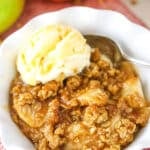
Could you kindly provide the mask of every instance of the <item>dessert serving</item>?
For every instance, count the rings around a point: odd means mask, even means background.
[[[121,57],[113,41],[107,39],[107,38],[94,35],[89,35],[83,36],[80,32],[73,28],[66,25],[58,24],[54,24],[42,28],[33,34],[19,52],[16,61],[17,73],[10,88],[10,112],[13,120],[24,134],[31,140],[37,150],[117,150],[123,149],[129,144],[134,141],[139,130],[146,125],[149,118],[150,108],[147,101],[144,96],[139,77],[131,63]]]

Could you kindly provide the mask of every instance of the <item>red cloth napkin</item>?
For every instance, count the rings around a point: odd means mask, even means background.
[[[106,9],[118,11],[126,16],[132,21],[141,25],[146,26],[145,24],[132,13],[120,0],[81,0],[81,2],[72,2],[54,3],[49,1],[51,0],[26,0],[26,4],[22,15],[18,21],[4,34],[0,37],[0,39],[4,39],[5,38],[13,32],[15,31],[22,26],[29,20],[35,16],[36,16],[42,13],[51,11],[55,11],[62,8],[73,6],[86,6],[95,8],[100,9]],[[4,149],[1,143],[0,146],[0,150],[4,150]]]

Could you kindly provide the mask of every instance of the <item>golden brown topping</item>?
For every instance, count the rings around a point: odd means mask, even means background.
[[[78,88],[81,84],[81,80],[80,76],[72,76],[74,77],[69,77],[66,82],[66,84],[68,88],[69,89],[74,90]]]
[[[150,113],[150,108],[144,98],[140,82],[135,72],[129,63],[123,60],[117,69],[106,59],[99,59],[103,56],[97,48],[91,55],[91,62],[90,66],[84,69],[84,71],[77,75],[66,78],[63,82],[53,81],[43,84],[39,84],[35,86],[30,86],[23,83],[19,75],[17,75],[12,84],[10,93],[11,99],[10,111],[13,119],[23,132],[34,144],[37,150],[51,150],[49,149],[60,150],[119,150],[130,143],[133,139],[135,134],[139,129],[139,127],[144,126],[148,121]]]
[[[37,96],[38,94],[39,99],[43,101],[43,100],[47,100],[45,99],[56,96],[59,86],[59,84],[55,81],[50,81],[46,84],[41,86],[41,89],[39,90]]]
[[[85,112],[83,118],[83,122],[88,126],[89,124],[89,126],[97,124],[100,124],[104,122],[108,119],[108,114],[104,107],[99,107],[95,105],[87,107],[86,106]]]

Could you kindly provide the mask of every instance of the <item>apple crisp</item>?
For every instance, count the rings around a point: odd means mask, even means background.
[[[102,54],[99,49],[96,48],[91,55],[91,62],[90,66],[85,68],[82,72],[74,76],[71,76],[60,82],[54,80],[50,81],[45,84],[39,84],[35,86],[31,86],[23,83],[19,73],[18,73],[13,81],[10,91],[10,112],[14,121],[25,135],[31,140],[37,150],[114,150],[118,150],[122,149],[134,140],[136,134],[139,130],[142,127],[146,124],[149,118],[150,107],[144,97],[139,79],[132,66],[128,61],[124,60],[121,61],[118,66],[114,66],[106,59],[100,59]]]

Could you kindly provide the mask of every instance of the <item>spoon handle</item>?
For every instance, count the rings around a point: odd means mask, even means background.
[[[125,58],[135,64],[142,65],[148,67],[150,67],[150,63],[140,60],[127,56],[126,58],[125,56]]]

